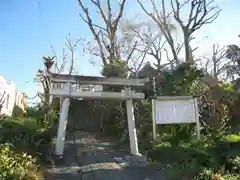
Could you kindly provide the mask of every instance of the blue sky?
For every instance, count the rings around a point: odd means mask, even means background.
[[[52,45],[56,51],[57,55],[61,55],[61,51],[64,46],[65,39],[70,32],[72,38],[78,38],[80,37],[91,38],[91,34],[86,25],[81,20],[79,16],[80,9],[76,0],[0,0],[0,60],[1,64],[0,69],[0,75],[3,75],[7,79],[13,81],[21,91],[26,92],[30,96],[34,96],[38,88],[32,81],[37,70],[42,67],[42,56],[53,55],[50,45]],[[240,5],[240,0],[216,0],[217,2],[223,10],[217,20],[212,24],[202,29],[197,35],[201,42],[202,37],[208,35],[208,40],[200,43],[201,48],[203,53],[207,52],[212,43],[219,42],[222,44],[237,43],[238,41],[237,37],[240,32],[240,20],[239,22],[240,13],[239,9]],[[97,75],[99,70],[88,63],[89,55],[81,56],[80,51],[76,51],[76,68],[78,73],[90,75]],[[139,13],[135,0],[130,0],[125,13],[129,18],[129,14]],[[89,6],[89,11],[96,12],[93,8]],[[96,13],[94,13],[95,18],[97,18]]]

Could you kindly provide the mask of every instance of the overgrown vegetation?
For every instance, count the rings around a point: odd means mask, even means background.
[[[232,86],[229,84],[220,84],[210,88],[201,81],[202,72],[191,65],[187,64],[183,64],[177,68],[164,74],[165,78],[161,78],[161,81],[158,82],[158,94],[163,95],[198,95],[200,119],[201,121],[202,131],[201,142],[197,142],[195,138],[195,126],[189,125],[181,125],[161,126],[159,129],[159,136],[158,143],[154,142],[146,151],[150,160],[160,162],[165,170],[169,179],[196,179],[200,180],[213,179],[239,179],[240,175],[239,173],[240,141],[240,133],[234,128],[240,125],[239,117],[235,116],[233,110],[238,105],[240,94],[233,90]]]
[[[239,135],[240,115],[237,110],[240,104],[240,95],[238,89],[232,80],[239,76],[239,48],[235,44],[224,48],[214,43],[212,57],[195,57],[194,52],[200,47],[192,47],[192,42],[195,38],[194,34],[204,26],[214,21],[219,15],[221,10],[213,1],[201,0],[181,1],[177,0],[171,1],[162,0],[158,3],[154,1],[146,2],[146,7],[143,1],[137,0],[140,7],[150,20],[138,22],[124,20],[124,11],[126,4],[125,0],[119,2],[119,10],[113,14],[110,1],[106,1],[107,14],[103,3],[99,0],[91,1],[100,13],[99,17],[104,21],[97,23],[91,17],[91,13],[81,0],[78,0],[82,13],[81,17],[87,25],[94,38],[88,44],[95,44],[93,49],[91,45],[85,47],[91,55],[100,57],[104,66],[102,72],[105,77],[126,77],[131,78],[156,76],[157,96],[194,96],[198,98],[201,127],[201,142],[196,142],[195,125],[166,125],[158,127],[158,141],[152,143],[151,104],[148,100],[134,102],[137,130],[140,149],[147,154],[150,160],[160,162],[167,172],[169,179],[239,179],[239,145]],[[103,110],[99,114],[103,119],[103,132],[108,135],[128,142],[126,108],[123,102],[103,101]],[[175,42],[174,32],[179,30],[183,33],[182,42]],[[148,57],[153,58],[153,63],[145,63]],[[208,60],[205,64],[199,65],[199,60]],[[108,87],[108,89],[119,91],[119,88]],[[183,8],[186,13],[186,17],[181,13]],[[178,55],[183,51],[184,57]],[[164,65],[163,60],[168,60]],[[98,105],[93,107],[97,109]]]
[[[98,25],[91,17],[92,13],[82,0],[78,0],[80,7],[82,20],[86,23],[94,38],[92,41],[85,42],[84,50],[101,60],[103,68],[99,69],[104,77],[141,78],[155,76],[157,93],[158,96],[194,96],[198,98],[201,127],[201,142],[195,140],[195,125],[159,125],[157,131],[158,135],[157,142],[152,142],[152,131],[151,102],[147,100],[135,101],[134,106],[137,131],[141,152],[147,155],[150,161],[159,162],[170,180],[238,180],[240,176],[240,112],[239,74],[240,65],[239,46],[231,45],[224,47],[214,44],[212,58],[200,58],[200,60],[207,60],[207,64],[199,65],[199,57],[195,57],[194,52],[200,47],[192,47],[192,42],[197,31],[217,18],[221,10],[212,1],[202,0],[191,0],[183,2],[177,0],[173,1],[160,0],[161,7],[154,1],[149,1],[152,11],[147,9],[142,0],[137,0],[140,8],[147,17],[142,17],[149,22],[137,22],[123,19],[127,0],[118,1],[119,9],[112,5],[113,1],[108,0],[104,3],[99,0],[91,0],[90,2],[97,10],[101,19]],[[1,120],[0,125],[1,148],[0,153],[0,162],[1,178],[8,180],[13,179],[41,179],[41,173],[39,173],[39,164],[49,152],[47,151],[53,137],[54,125],[57,121],[59,106],[59,99],[51,99],[49,95],[50,80],[44,70],[39,70],[36,80],[43,86],[43,92],[39,94],[42,105],[35,109],[30,107],[26,113],[13,112],[14,117]],[[100,122],[99,128],[101,132],[124,142],[128,142],[128,132],[125,103],[113,100],[86,100],[87,106],[70,108],[78,112],[78,108],[85,108],[81,116],[89,117],[96,113],[92,118],[87,118],[87,124],[94,124]],[[74,43],[67,38],[67,46],[71,53],[69,75],[74,71],[74,53],[80,40]],[[55,52],[53,57],[49,56],[44,57],[44,63],[49,73],[54,62],[57,58]],[[67,59],[64,55],[62,64],[59,68],[56,61],[55,73],[63,73]],[[174,32],[180,29],[183,35],[182,42],[175,42]],[[113,91],[122,91],[123,87],[116,87],[104,86],[104,90]],[[186,18],[180,16],[184,13],[179,13],[187,6]],[[184,58],[179,55],[183,50]],[[0,98],[0,110],[3,100]],[[146,62],[151,58],[153,62]],[[137,92],[143,89],[136,89]]]
[[[39,180],[43,179],[42,174],[41,174],[39,165],[37,164],[35,159],[31,156],[25,153],[16,153],[13,148],[11,144],[6,144],[1,146],[0,151],[0,179],[3,180]]]
[[[2,117],[0,123],[0,180],[39,180],[43,179],[43,171],[46,165],[51,165],[50,163],[51,147],[52,139],[56,133],[54,129],[54,123],[49,123],[49,119],[55,121],[57,117],[54,113],[49,114],[49,109],[44,110],[44,106],[41,106],[33,108],[29,107],[26,112],[21,112],[18,108],[14,108],[13,117]],[[51,109],[51,112],[55,112],[56,110]]]
[[[166,173],[169,179],[196,179],[200,180],[213,179],[239,179],[240,136],[238,128],[240,124],[239,117],[236,112],[236,108],[238,107],[240,94],[235,90],[231,84],[227,83],[220,83],[211,87],[206,84],[203,79],[204,74],[203,70],[198,68],[193,63],[183,63],[174,69],[165,69],[160,72],[157,79],[157,94],[163,96],[175,95],[179,96],[184,95],[197,96],[199,105],[199,110],[202,130],[201,131],[201,141],[197,143],[195,131],[196,133],[195,124],[181,125],[163,125],[158,128],[158,137],[157,142],[152,142],[151,102],[146,100],[135,102],[136,122],[138,133],[139,144],[141,152],[145,152],[151,162],[160,162]],[[104,133],[112,137],[122,138],[128,141],[126,114],[125,107],[123,103],[112,102],[104,101],[105,105],[105,113],[104,126],[105,130]]]

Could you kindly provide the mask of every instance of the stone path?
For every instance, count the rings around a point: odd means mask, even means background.
[[[98,138],[90,133],[82,132],[76,132],[74,138],[75,136],[75,144],[73,140],[72,141],[73,136],[69,135],[66,140],[65,147],[65,157],[66,165],[49,169],[46,174],[46,179],[49,180],[99,180],[165,180],[162,172],[160,169],[152,168],[151,166],[143,167],[132,167],[125,163],[120,163],[116,161],[116,157],[124,157],[127,153],[116,148],[112,142]]]

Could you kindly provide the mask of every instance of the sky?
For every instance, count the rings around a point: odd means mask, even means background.
[[[80,38],[84,38],[91,39],[91,33],[86,25],[79,16],[80,10],[77,0],[0,0],[0,75],[4,76],[7,80],[13,81],[20,90],[26,93],[29,97],[33,97],[40,88],[33,81],[37,70],[42,68],[42,56],[53,56],[52,46],[60,60],[62,52],[62,49],[65,45],[65,38],[69,36],[74,40]],[[240,20],[239,22],[240,13],[239,9],[240,5],[240,0],[216,0],[216,3],[223,9],[217,20],[210,25],[205,26],[196,34],[197,38],[197,42],[200,47],[200,52],[203,54],[209,52],[213,43],[220,43],[221,45],[234,44],[240,44],[238,37],[240,33]],[[85,55],[78,49],[75,56],[75,68],[78,73],[88,75],[99,75],[99,67],[91,65],[88,60],[92,57]],[[135,0],[129,0],[125,12],[125,16],[129,17],[139,13],[139,7]],[[95,9],[89,3],[89,1],[85,0],[85,3],[94,18],[98,21],[99,19]]]

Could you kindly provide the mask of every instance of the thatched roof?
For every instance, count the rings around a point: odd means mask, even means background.
[[[144,78],[154,76],[159,73],[157,71],[154,67],[153,69],[152,65],[148,62],[137,72],[137,75],[135,72],[130,75],[130,77],[134,78],[135,77],[140,78]]]
[[[137,74],[139,78],[141,78],[153,76],[157,73],[156,69],[152,67],[152,66],[149,62],[145,64],[138,73],[139,74]]]
[[[138,72],[137,75],[134,73],[131,74],[130,77],[135,78],[133,77],[144,78],[154,76],[156,77],[156,80],[160,81],[164,80],[165,76],[165,75],[164,71],[160,72],[156,69],[153,67],[152,66],[148,61]],[[214,86],[218,84],[218,81],[212,76],[210,74],[206,73],[202,78],[202,79],[207,86]],[[240,86],[240,79],[239,81],[239,88]]]

